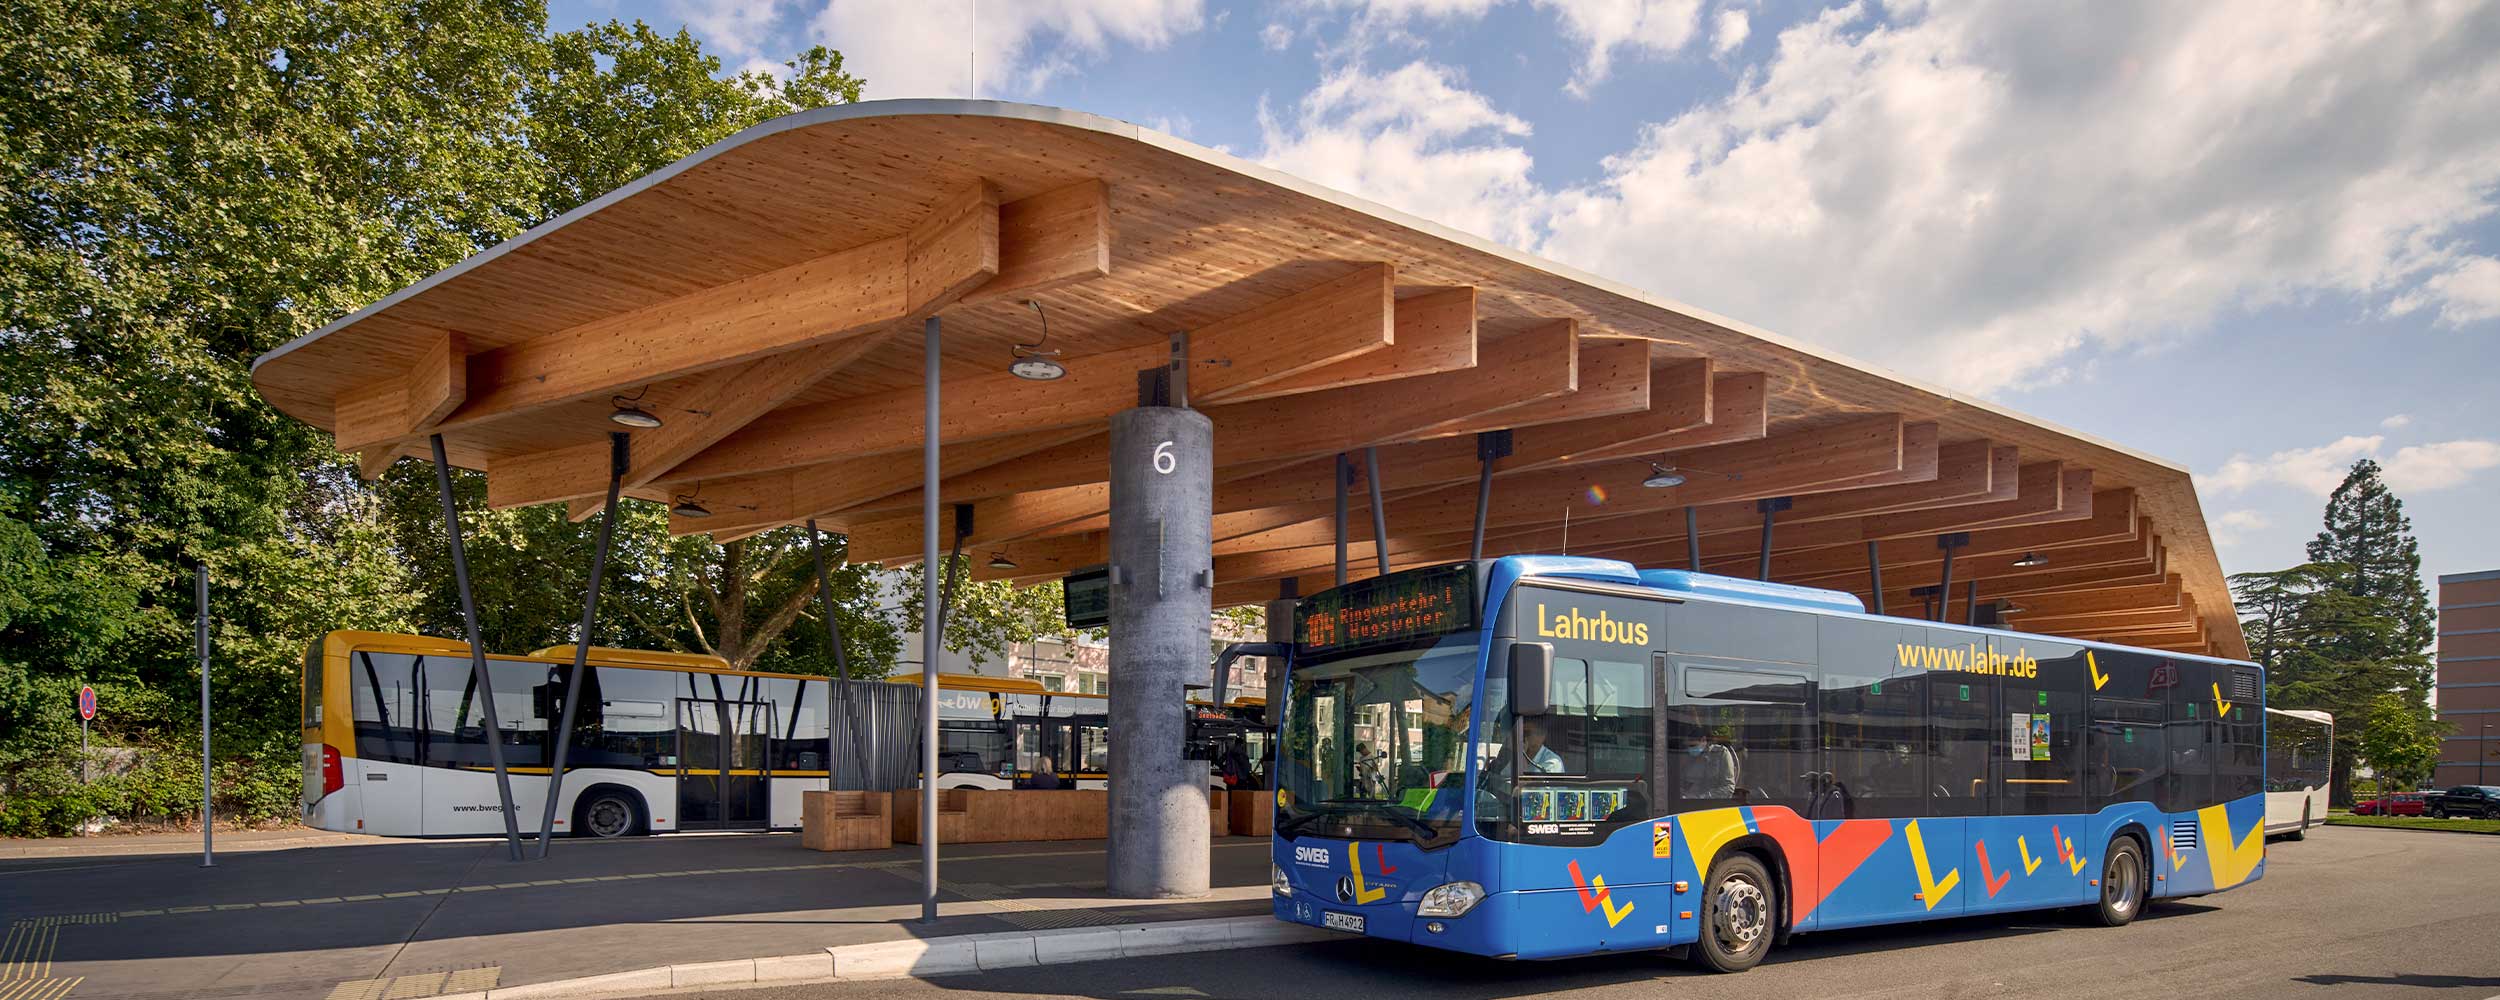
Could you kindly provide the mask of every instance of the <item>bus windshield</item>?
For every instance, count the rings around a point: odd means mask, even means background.
[[[1292,762],[1280,779],[1278,835],[1412,841],[1434,847],[1455,840],[1461,832],[1466,745],[1479,647],[1466,637],[1454,637],[1429,647],[1375,653],[1295,668],[1287,713],[1286,756]]]

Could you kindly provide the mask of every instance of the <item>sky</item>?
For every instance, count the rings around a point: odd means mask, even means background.
[[[551,28],[617,18],[690,31],[731,70],[770,70],[811,44],[839,49],[871,99],[968,96],[1060,106],[1132,121],[2189,467],[2227,573],[2277,569],[2301,562],[2327,496],[2355,459],[2376,458],[2413,520],[2426,576],[2500,568],[2500,72],[2500,3],[2121,3],[1703,0],[553,0]]]

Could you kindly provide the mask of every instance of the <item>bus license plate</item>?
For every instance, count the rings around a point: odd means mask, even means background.
[[[1365,932],[1365,916],[1357,914],[1327,911],[1322,914],[1324,927],[1328,929],[1359,933]]]

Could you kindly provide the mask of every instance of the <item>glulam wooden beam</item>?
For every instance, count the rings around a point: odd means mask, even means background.
[[[427,339],[426,347],[405,374],[338,394],[334,401],[335,435],[339,450],[376,453],[368,462],[376,477],[390,463],[380,457],[385,454],[395,458],[401,441],[435,431],[444,419],[464,403],[470,392],[467,339],[459,332],[439,331]]]

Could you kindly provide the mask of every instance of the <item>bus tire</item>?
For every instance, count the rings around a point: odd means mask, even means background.
[[[1692,954],[1702,967],[1721,973],[1741,972],[1759,964],[1767,955],[1777,931],[1778,887],[1759,858],[1747,853],[1732,853],[1715,860],[1704,883],[1700,935]]]
[[[2101,875],[2099,900],[2088,910],[2100,925],[2111,927],[2124,926],[2140,914],[2149,894],[2149,869],[2141,843],[2132,836],[2120,836],[2112,840],[2107,850]]]
[[[645,829],[642,806],[637,795],[628,790],[614,786],[596,786],[580,795],[574,813],[573,836],[600,839],[614,839],[638,833]]]
[[[2305,803],[2299,826],[2285,836],[2286,841],[2300,841],[2305,840],[2305,832],[2311,824],[2311,807]]]

